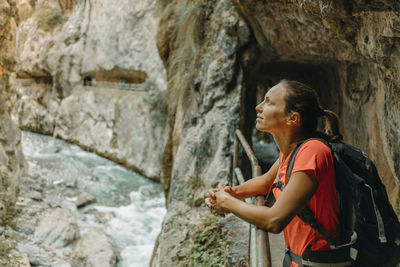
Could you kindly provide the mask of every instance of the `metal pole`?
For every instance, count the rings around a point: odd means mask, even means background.
[[[235,170],[238,166],[238,160],[239,146],[237,138],[234,138],[234,145],[233,162],[233,168],[234,172],[236,172]],[[233,179],[234,175],[232,175],[231,184],[231,186],[235,185],[233,183]],[[237,183],[240,184],[240,183],[241,182]]]
[[[250,232],[250,266],[265,267],[271,267],[271,257],[269,240],[268,233],[264,230],[255,226],[251,225]],[[255,155],[250,146],[243,135],[240,130],[236,130],[235,132],[249,159],[252,167],[252,176],[256,177],[261,175],[261,168]],[[255,205],[259,206],[264,206],[264,196],[257,196]],[[235,168],[235,172],[238,179],[240,185],[239,178],[241,174],[240,169]],[[236,149],[238,146],[235,145],[235,149],[236,157],[238,156]],[[238,163],[237,159],[234,154],[234,162]],[[235,137],[236,145],[237,143],[236,139]]]
[[[240,130],[236,130],[236,134],[247,155],[251,163],[252,168],[259,165],[256,157],[250,146],[243,135]],[[252,174],[254,175],[254,173]],[[252,176],[254,177],[256,176]]]

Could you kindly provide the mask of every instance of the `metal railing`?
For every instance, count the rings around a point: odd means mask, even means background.
[[[260,228],[250,224],[250,243],[249,252],[250,262],[250,266],[255,267],[271,267],[271,257],[269,240],[268,233],[264,230]],[[239,185],[245,182],[242,172],[238,167],[239,157],[239,144],[241,144],[250,161],[251,165],[252,173],[252,177],[261,176],[261,168],[258,163],[258,161],[253,151],[243,135],[240,130],[236,130],[235,133],[236,135],[234,147],[234,161],[233,163],[235,176]],[[259,206],[264,206],[264,196],[255,196],[255,204]],[[251,203],[253,202],[249,199],[245,199],[246,202]],[[233,179],[231,183],[233,186]]]
[[[124,90],[131,91],[148,91],[148,89],[142,84],[136,84],[120,82],[100,81],[90,81],[92,82],[88,82],[83,86],[96,87]]]

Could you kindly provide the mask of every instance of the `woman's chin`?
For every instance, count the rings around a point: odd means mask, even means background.
[[[270,133],[267,128],[263,127],[257,123],[255,126],[255,127],[258,131]]]
[[[256,122],[255,128],[259,131],[264,131],[262,127],[257,123]]]

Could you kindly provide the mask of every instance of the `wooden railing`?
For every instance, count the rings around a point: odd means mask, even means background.
[[[269,240],[268,233],[264,230],[260,228],[250,224],[250,245],[249,249],[250,267],[271,267],[271,257]],[[236,134],[234,149],[234,160],[233,164],[234,168],[234,173],[237,180],[237,184],[241,184],[245,182],[242,172],[238,166],[239,158],[239,144],[242,146],[246,154],[250,161],[252,170],[252,177],[255,177],[261,175],[261,168],[258,163],[258,161],[253,151],[243,135],[240,130],[236,130],[235,134]],[[264,206],[264,196],[256,196],[255,200],[245,199],[246,202],[255,204],[259,206]],[[233,185],[235,181],[231,180],[231,185]]]

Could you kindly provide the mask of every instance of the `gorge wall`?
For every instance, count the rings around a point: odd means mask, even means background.
[[[10,117],[10,100],[7,93],[10,91],[9,76],[13,71],[15,64],[15,51],[14,47],[15,41],[16,24],[18,21],[15,4],[13,1],[2,1],[0,4],[0,60],[0,150],[0,223],[1,227],[5,226],[13,216],[14,208],[18,192],[18,184],[20,176],[24,168],[24,161],[21,148],[21,134],[19,129],[12,121]]]
[[[17,212],[15,208],[19,189],[18,187],[20,178],[25,166],[21,148],[21,133],[17,126],[12,121],[10,117],[10,112],[11,104],[8,92],[10,92],[9,76],[13,72],[15,64],[15,39],[16,25],[18,22],[17,10],[14,1],[0,1],[0,122],[0,216],[0,245],[1,249],[0,256],[0,264],[2,265],[10,259],[7,257],[8,251],[12,249],[13,245],[9,240],[12,239],[9,234],[10,232],[10,225]]]
[[[164,67],[158,55],[156,44],[157,22],[155,0],[141,1],[134,4],[130,1],[39,1],[17,1],[16,5],[20,19],[16,34],[16,62],[15,73],[10,83],[14,93],[12,116],[21,129],[52,135],[76,144],[120,163],[152,179],[160,181],[161,175],[161,156],[168,130],[166,111],[167,104],[164,98],[166,87]]]
[[[247,258],[248,225],[233,216],[222,222],[220,229],[210,227],[210,218],[214,218],[205,207],[203,197],[208,188],[215,187],[219,183],[227,183],[231,178],[234,132],[240,121],[240,104],[243,85],[243,68],[241,64],[241,51],[249,42],[251,32],[229,0],[216,1],[192,1],[185,3],[178,1],[160,1],[162,13],[158,38],[158,49],[167,70],[168,88],[168,102],[170,131],[163,157],[163,186],[167,193],[168,210],[159,239],[159,244],[152,262],[151,266],[172,266],[176,265],[189,266],[194,262],[207,265],[211,261],[229,265],[246,264]],[[224,244],[211,245],[207,242],[199,242],[199,227],[208,238],[218,236],[218,232],[227,232],[229,228],[233,234],[230,241],[229,235],[223,238]],[[236,246],[237,250],[230,249]]]

